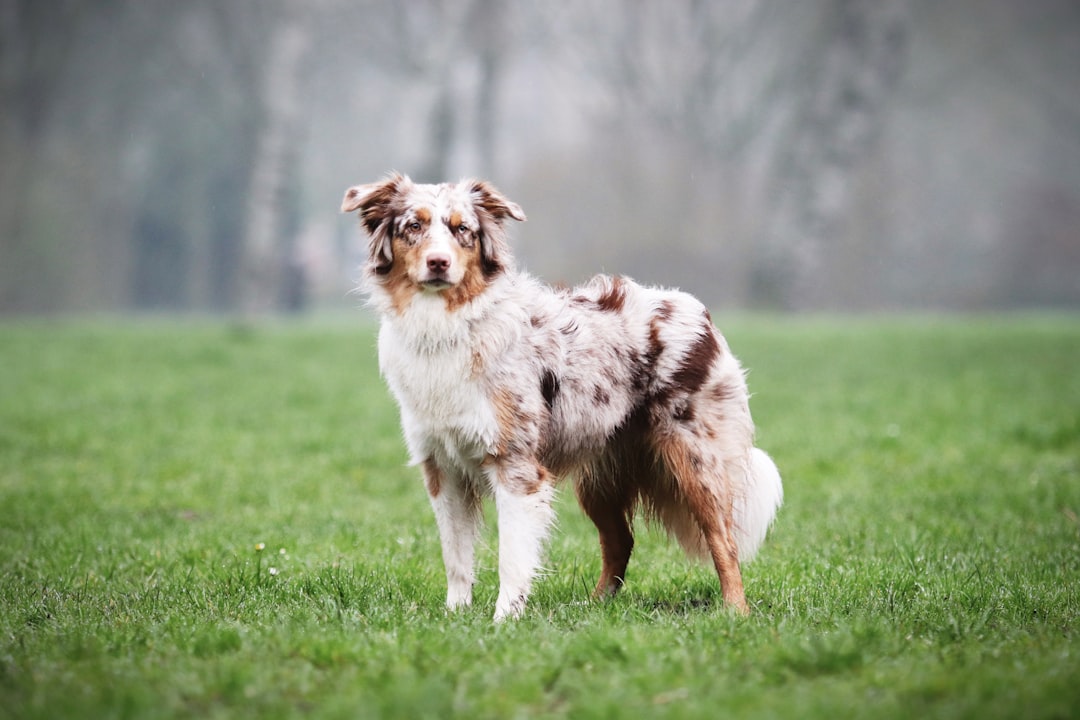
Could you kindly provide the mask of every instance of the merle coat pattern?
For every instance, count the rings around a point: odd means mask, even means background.
[[[348,189],[341,210],[358,213],[370,240],[364,287],[381,318],[378,346],[381,371],[400,407],[402,425],[412,462],[421,466],[439,529],[448,585],[447,604],[450,609],[471,604],[481,498],[494,496],[499,528],[499,590],[495,620],[519,616],[524,609],[553,517],[551,505],[556,478],[571,476],[578,500],[598,529],[603,565],[594,595],[611,596],[622,586],[633,545],[633,518],[638,511],[663,524],[689,554],[712,559],[726,603],[748,612],[739,564],[755,555],[782,500],[781,478],[768,455],[753,446],[754,434],[743,371],[702,304],[687,293],[643,286],[625,278],[600,275],[575,289],[551,289],[514,267],[503,229],[507,219],[525,220],[522,210],[488,183],[472,180],[426,186],[396,173],[382,181]]]

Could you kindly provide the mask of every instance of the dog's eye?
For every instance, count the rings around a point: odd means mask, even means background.
[[[469,228],[466,224],[462,224],[457,227],[457,232],[461,234],[465,234],[469,232]]]
[[[422,227],[420,221],[413,221],[408,225],[407,229],[413,232],[419,232]]]

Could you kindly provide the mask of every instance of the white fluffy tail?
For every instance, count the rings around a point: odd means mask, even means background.
[[[745,484],[734,500],[734,508],[735,534],[738,547],[740,563],[750,561],[756,554],[765,539],[767,532],[783,500],[783,489],[780,474],[772,459],[761,449],[753,448]]]

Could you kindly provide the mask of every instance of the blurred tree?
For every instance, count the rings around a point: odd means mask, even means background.
[[[76,35],[89,10],[77,0],[59,0],[53,3],[44,3],[33,0],[5,0],[0,6],[0,127],[0,229],[4,240],[0,247],[0,308],[11,310],[42,310],[63,302],[63,297],[50,297],[51,285],[47,278],[59,272],[53,250],[33,240],[30,226],[33,222],[34,203],[45,162],[45,145],[73,50],[77,47]],[[21,281],[20,274],[35,273],[42,279],[36,285]],[[106,12],[111,4],[106,2],[101,6]]]
[[[812,52],[798,69],[792,88],[797,104],[786,129],[774,172],[776,205],[768,223],[756,272],[755,300],[759,303],[776,304],[788,310],[818,308],[830,303],[832,287],[838,278],[830,275],[830,245],[851,210],[851,183],[857,167],[879,136],[886,110],[903,72],[910,29],[907,0],[829,0],[822,6],[821,25],[809,46]]]
[[[617,238],[617,247],[607,247],[598,262],[625,272],[647,271],[653,280],[683,285],[717,302],[745,303],[749,270],[748,226],[754,222],[755,165],[767,151],[793,54],[799,49],[799,27],[819,11],[818,3],[783,3],[776,0],[673,0],[669,2],[588,0],[549,15],[545,43],[562,54],[593,102],[594,120],[603,130],[595,134],[609,159],[597,170],[604,178],[595,192],[611,187],[611,237]],[[604,241],[590,237],[590,245]]]
[[[510,47],[508,14],[515,11],[515,4],[497,0],[419,0],[407,3],[393,3],[384,21],[390,29],[383,41],[390,43],[382,57],[374,56],[372,60],[400,79],[403,85],[422,88],[427,96],[415,109],[425,116],[422,157],[412,174],[420,181],[440,182],[462,173],[489,176],[495,172],[499,90]]]
[[[178,7],[172,24],[157,23],[165,35],[148,62],[147,80],[156,90],[144,91],[145,108],[136,123],[147,161],[133,229],[135,254],[132,300],[138,307],[235,310],[252,315],[280,310],[290,299],[294,304],[303,300],[289,284],[298,222],[297,169],[302,134],[299,125],[305,54],[309,48],[308,30],[297,3],[245,0],[227,3],[200,0]]]
[[[303,304],[302,282],[295,267],[297,224],[295,219],[296,205],[289,199],[295,196],[296,187],[288,184],[296,178],[298,164],[304,60],[311,47],[311,39],[306,17],[309,8],[286,0],[267,9],[265,1],[258,4],[267,22],[265,43],[238,43],[244,54],[233,58],[251,68],[251,104],[255,108],[254,149],[247,188],[245,225],[241,252],[240,305],[246,314],[257,314],[284,309],[294,309]],[[219,6],[219,20],[229,33],[239,34],[249,29],[251,9],[231,3]]]
[[[509,62],[508,55],[513,44],[507,15],[514,9],[503,0],[476,0],[473,4],[471,17],[468,22],[469,34],[468,43],[477,55],[478,75],[474,97],[476,159],[472,173],[486,178],[498,175],[497,159],[499,106],[500,88],[505,69]]]
[[[137,78],[140,87],[135,93],[141,102],[127,126],[132,136],[128,143],[139,159],[132,184],[135,200],[132,234],[133,263],[130,300],[136,307],[194,310],[230,310],[239,307],[243,295],[239,281],[244,263],[249,191],[262,108],[255,90],[264,74],[265,33],[273,15],[260,11],[260,3],[239,1],[227,4],[197,0],[185,4],[167,3],[144,11],[156,15],[149,34],[131,39],[147,50]],[[138,0],[133,0],[130,13],[140,12]]]
[[[488,174],[527,206],[531,221],[518,231],[523,260],[552,280],[574,280],[598,268],[692,289],[711,303],[796,308],[855,308],[905,305],[960,307],[1016,303],[1076,304],[1080,94],[1071,80],[1080,66],[1080,13],[1072,0],[934,2],[930,0],[668,0],[595,0],[550,4],[513,0],[229,0],[96,0],[5,0],[0,12],[0,311],[147,308],[259,312],[304,304],[310,266],[320,265],[323,298],[343,298],[361,243],[333,211],[342,187],[396,168],[425,181]]]

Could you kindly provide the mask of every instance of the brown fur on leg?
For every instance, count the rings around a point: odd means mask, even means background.
[[[597,527],[602,554],[602,568],[600,577],[593,594],[594,598],[600,599],[614,596],[622,586],[634,543],[630,522],[630,513],[633,499],[627,496],[613,497],[606,493],[586,476],[576,487],[576,493],[581,507]]]
[[[695,453],[692,446],[673,434],[661,439],[657,446],[660,458],[675,479],[677,485],[686,502],[691,514],[701,531],[719,579],[725,603],[735,608],[742,614],[749,614],[738,559],[738,549],[732,527],[732,505],[730,496],[724,491],[728,484],[712,475],[722,471],[722,464],[715,458],[704,458]]]

